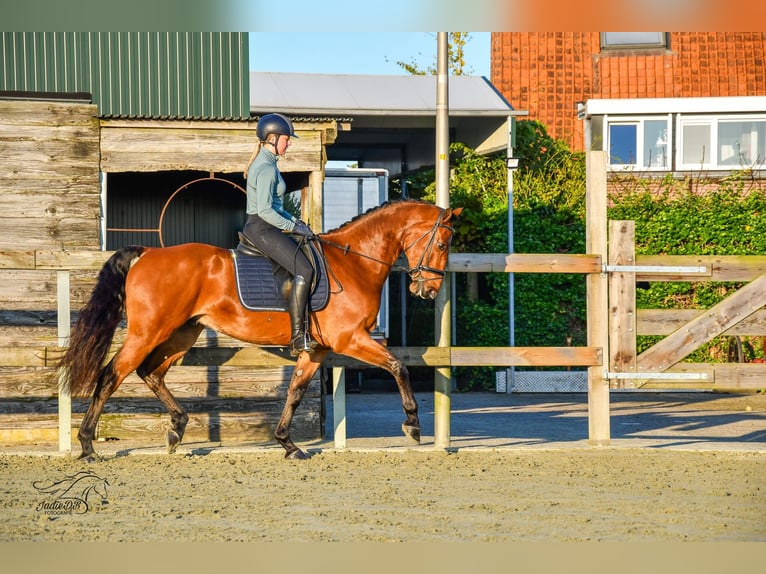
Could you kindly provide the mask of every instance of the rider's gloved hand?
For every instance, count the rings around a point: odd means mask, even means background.
[[[295,223],[295,226],[292,232],[296,234],[304,236],[309,238],[314,236],[314,234],[307,224],[301,220],[297,220]]]

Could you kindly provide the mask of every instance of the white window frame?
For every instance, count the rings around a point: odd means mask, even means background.
[[[628,50],[668,48],[668,32],[617,32],[623,34],[631,34],[634,36],[630,39],[636,41],[614,42],[610,42],[607,37],[607,34],[612,34],[615,32],[600,32],[600,38],[601,48],[604,50]],[[655,39],[644,39],[640,36],[646,34],[658,34],[659,36]]]
[[[656,115],[625,116],[621,115],[605,115],[603,121],[603,134],[604,148],[607,153],[607,166],[610,171],[643,171],[662,172],[672,170],[672,159],[673,123],[671,114]],[[665,121],[667,128],[666,139],[666,166],[644,166],[645,121]],[[611,163],[611,146],[610,129],[611,125],[636,125],[636,162],[620,164]]]
[[[719,143],[718,139],[719,123],[738,122],[766,122],[766,113],[754,115],[715,114],[703,115],[687,115],[679,114],[676,119],[676,132],[678,136],[677,141],[675,163],[677,170],[687,171],[704,169],[711,170],[729,171],[752,167],[761,169],[762,166],[719,164]],[[709,153],[703,163],[698,162],[692,163],[683,163],[684,151],[684,127],[706,125],[710,127]]]

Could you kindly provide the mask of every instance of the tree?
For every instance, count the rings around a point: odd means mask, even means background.
[[[450,74],[456,76],[471,74],[473,71],[472,67],[466,68],[464,51],[466,43],[470,40],[470,33],[466,32],[448,32],[448,66]],[[420,64],[413,58],[409,62],[396,61],[396,64],[412,75],[437,75],[436,58],[434,54],[433,61],[434,63],[426,68],[422,68]]]

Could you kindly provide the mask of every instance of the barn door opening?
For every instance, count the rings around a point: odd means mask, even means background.
[[[108,174],[106,200],[106,250],[113,250],[133,244],[157,247],[192,242],[205,243],[225,248],[232,248],[237,246],[237,233],[243,226],[245,215],[245,181],[240,174],[220,174],[184,171],[186,172],[120,173]]]

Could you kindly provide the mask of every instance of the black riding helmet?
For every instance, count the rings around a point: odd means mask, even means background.
[[[256,134],[259,140],[264,142],[269,134],[275,133],[275,134],[288,136],[294,138],[298,138],[294,131],[292,123],[290,119],[283,115],[278,113],[271,113],[262,116],[258,122],[256,130]]]

